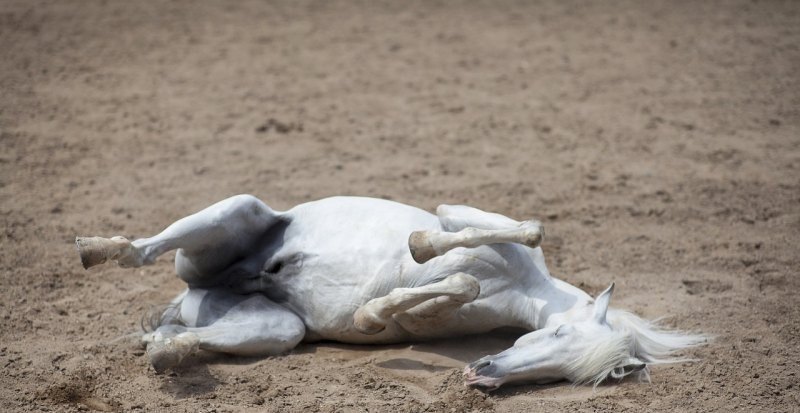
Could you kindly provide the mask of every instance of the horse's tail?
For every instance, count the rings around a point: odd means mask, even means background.
[[[180,311],[181,305],[186,293],[184,292],[167,304],[161,305],[151,306],[142,316],[140,323],[141,328],[144,333],[149,333],[154,331],[164,325],[178,325],[185,326],[185,323],[181,317]]]

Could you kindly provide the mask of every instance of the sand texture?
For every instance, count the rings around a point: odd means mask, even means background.
[[[0,339],[0,411],[353,412],[571,411],[588,412],[799,411],[800,304],[800,3],[793,1],[446,2],[78,1],[0,0]],[[128,271],[108,265],[84,271],[72,243],[76,235],[143,237],[194,211],[237,193],[253,193],[275,209],[338,194],[383,197],[433,210],[440,203],[467,204],[520,219],[540,218],[548,230],[543,247],[552,274],[595,294],[615,280],[617,288],[612,304],[651,318],[666,316],[668,326],[716,335],[713,344],[686,352],[698,362],[653,367],[651,384],[626,381],[593,388],[565,385],[509,387],[488,395],[462,386],[461,371],[465,363],[510,346],[515,336],[507,334],[388,346],[303,344],[286,356],[257,359],[202,354],[169,375],[156,375],[143,352],[123,337],[138,330],[142,313],[167,301],[183,288],[168,253],[153,266]]]

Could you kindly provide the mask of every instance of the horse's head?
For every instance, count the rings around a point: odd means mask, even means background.
[[[609,302],[614,288],[613,284],[596,298],[594,305],[584,313],[563,324],[537,330],[523,336],[509,349],[498,354],[485,357],[467,366],[464,373],[466,384],[490,390],[494,390],[504,383],[519,382],[544,383],[567,380],[577,383],[592,383],[597,384],[608,377],[621,378],[635,372],[647,375],[646,364],[677,361],[663,358],[675,350],[704,342],[704,337],[666,331],[651,323],[623,311],[613,310],[611,323],[607,318]]]

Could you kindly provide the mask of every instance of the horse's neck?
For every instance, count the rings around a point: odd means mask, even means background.
[[[589,304],[594,301],[587,293],[563,281],[551,277],[547,282],[537,286],[537,290],[530,295],[533,309],[532,329],[538,329],[549,326],[562,324],[575,318],[585,317],[584,313],[589,310]]]

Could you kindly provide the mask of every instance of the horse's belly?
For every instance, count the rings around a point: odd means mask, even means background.
[[[385,295],[395,288],[415,285],[424,267],[414,262],[409,252],[407,241],[411,232],[417,230],[440,229],[438,217],[419,209],[389,201],[363,198],[336,197],[301,205],[290,211],[292,222],[287,229],[282,254],[302,256],[300,267],[294,274],[276,279],[267,295],[279,297],[280,301],[303,318],[312,337],[353,342],[358,342],[360,334],[353,328],[352,317],[356,309],[371,299]]]

